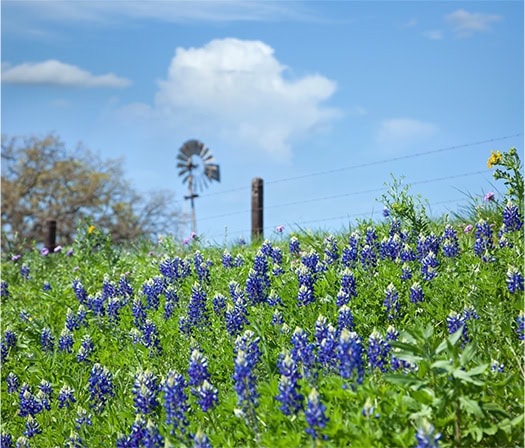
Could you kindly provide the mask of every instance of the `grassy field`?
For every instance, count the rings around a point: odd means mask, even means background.
[[[75,245],[47,254],[38,250],[4,255],[2,262],[2,301],[1,446],[63,447],[162,447],[166,446],[261,447],[346,446],[397,447],[464,446],[497,447],[523,446],[523,321],[523,216],[511,202],[478,213],[474,220],[425,220],[406,194],[398,202],[386,201],[389,206],[381,223],[363,222],[343,235],[300,233],[287,238],[276,232],[275,239],[221,248],[202,246],[196,236],[186,246],[167,238],[126,248],[113,246],[109,236],[88,225],[81,227]]]

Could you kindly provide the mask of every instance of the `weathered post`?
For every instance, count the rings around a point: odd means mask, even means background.
[[[263,237],[263,178],[253,178],[252,181],[252,241],[259,238]]]
[[[55,219],[46,219],[46,231],[44,245],[49,251],[51,253],[53,252],[56,246],[56,233],[57,223]]]

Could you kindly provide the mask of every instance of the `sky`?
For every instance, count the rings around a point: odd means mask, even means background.
[[[524,13],[522,1],[275,1],[250,0],[176,1],[163,0],[51,1],[1,1],[1,132],[8,136],[45,136],[53,131],[71,150],[81,143],[106,159],[123,158],[124,174],[137,191],[170,190],[183,214],[190,214],[186,186],[177,174],[176,157],[183,143],[194,138],[208,146],[220,166],[221,180],[201,192],[195,202],[198,235],[213,245],[251,237],[251,179],[264,179],[264,237],[279,237],[274,228],[284,226],[284,233],[306,230],[340,233],[361,220],[383,220],[380,199],[395,178],[410,186],[410,192],[427,200],[432,217],[455,212],[490,190],[500,199],[506,188],[494,181],[486,163],[492,149],[504,151],[514,147],[523,155],[524,99]],[[181,234],[191,233],[189,220]]]

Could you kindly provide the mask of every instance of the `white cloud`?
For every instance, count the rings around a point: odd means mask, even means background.
[[[128,86],[131,82],[124,78],[118,77],[112,73],[96,76],[76,66],[68,64],[55,60],[47,60],[47,61],[36,63],[25,63],[11,67],[2,65],[2,82],[14,84],[19,84],[52,85],[74,87],[115,87],[120,88]]]
[[[443,32],[440,30],[430,30],[422,33],[424,37],[425,37],[431,40],[439,40],[443,39]]]
[[[418,120],[407,118],[396,118],[394,119],[386,119],[381,124],[377,136],[377,141],[386,147],[390,146],[395,148],[420,142],[429,138],[436,134],[438,127],[434,124]]]
[[[154,107],[149,112],[147,107],[134,105],[125,112],[132,115],[134,111],[142,116],[150,112],[156,120],[160,119],[181,132],[218,137],[248,151],[259,151],[279,160],[288,160],[291,155],[291,144],[329,125],[338,114],[337,110],[321,106],[322,102],[330,98],[336,90],[336,83],[318,74],[309,75],[295,80],[285,79],[286,67],[275,58],[273,48],[260,41],[250,41],[229,38],[212,41],[200,48],[177,48],[169,67],[167,79],[160,81]]]
[[[491,24],[502,21],[503,17],[499,15],[476,13],[471,13],[461,9],[460,9],[446,16],[445,18],[453,27],[458,37],[470,37],[476,32],[480,32],[489,31],[491,28]]]

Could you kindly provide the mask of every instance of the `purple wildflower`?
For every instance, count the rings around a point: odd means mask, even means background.
[[[113,377],[110,371],[99,363],[96,363],[92,368],[88,382],[89,382],[90,399],[91,403],[90,406],[95,409],[96,412],[101,412],[107,403],[108,397],[112,397],[115,395],[113,389]]]
[[[154,412],[158,405],[157,397],[160,389],[157,377],[151,371],[147,370],[145,372],[139,371],[135,376],[135,381],[132,390],[134,397],[134,404],[136,413],[148,414]]]
[[[173,436],[177,430],[178,431],[185,435],[186,427],[189,423],[187,417],[187,413],[189,409],[188,400],[188,396],[184,391],[187,385],[185,381],[184,376],[174,371],[169,371],[166,376],[166,378],[162,384],[163,398],[163,405],[166,416],[166,424],[171,426],[170,432]]]
[[[315,388],[313,388],[308,397],[307,406],[305,412],[305,417],[308,424],[306,431],[309,434],[315,439],[325,439],[328,437],[322,435],[319,430],[324,428],[329,420],[329,418],[325,416],[326,407],[320,400],[319,394]]]
[[[506,279],[507,287],[510,293],[513,294],[517,291],[524,292],[524,281],[522,273],[515,267],[511,266],[508,270],[506,275]]]
[[[59,408],[63,408],[65,406],[68,408],[74,403],[76,402],[74,395],[75,390],[66,385],[64,385],[61,389],[57,398],[59,402]]]

